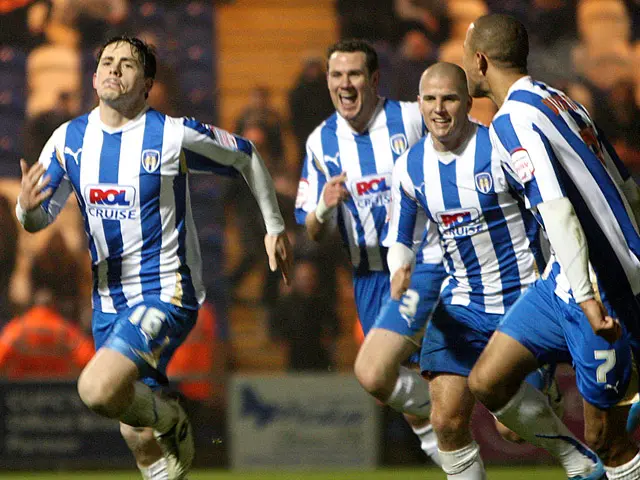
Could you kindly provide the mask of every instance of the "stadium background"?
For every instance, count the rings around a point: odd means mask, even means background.
[[[522,18],[532,34],[531,74],[563,89],[588,107],[635,175],[640,171],[640,41],[640,2],[636,0],[296,0],[179,1],[103,0],[12,0],[0,2],[0,320],[0,477],[31,478],[25,471],[66,471],[56,478],[72,478],[66,470],[129,470],[134,466],[112,424],[101,422],[86,412],[74,396],[74,379],[90,355],[90,272],[81,222],[73,198],[52,229],[30,236],[18,229],[12,213],[19,188],[19,157],[33,162],[56,125],[96,105],[91,85],[96,47],[112,34],[137,34],[156,46],[160,68],[149,103],[168,114],[193,116],[251,138],[257,144],[272,172],[299,260],[293,287],[287,289],[266,268],[258,213],[243,183],[211,177],[191,178],[193,208],[202,246],[208,301],[195,331],[171,367],[177,386],[187,397],[198,436],[198,468],[253,468],[255,478],[271,478],[260,472],[266,461],[232,451],[266,448],[261,442],[276,442],[269,468],[290,467],[370,469],[374,466],[429,466],[412,434],[399,415],[362,400],[366,418],[360,431],[346,430],[346,436],[374,432],[366,446],[340,443],[345,425],[327,425],[311,449],[303,449],[305,422],[325,406],[300,386],[309,381],[326,392],[348,406],[361,401],[356,387],[351,397],[332,391],[335,379],[347,381],[361,335],[358,329],[349,275],[341,249],[331,242],[315,246],[294,223],[292,213],[305,136],[332,111],[324,76],[324,51],[336,39],[358,36],[372,40],[381,57],[381,95],[413,101],[420,73],[437,59],[460,63],[462,41],[469,22],[488,11],[508,12]],[[549,456],[528,446],[514,447],[498,439],[488,415],[479,407],[473,425],[488,464],[548,464]],[[581,431],[581,406],[570,369],[562,366],[560,379],[566,395],[566,420],[576,433]],[[269,411],[278,430],[269,434],[245,420]],[[491,478],[527,478],[542,467],[491,471]],[[494,111],[490,101],[476,101],[471,115],[488,123]],[[367,469],[362,478],[418,478],[415,471],[371,474]],[[556,468],[543,478],[563,478]],[[316,478],[341,478],[338,473],[324,473]],[[202,471],[192,478],[219,478]],[[274,385],[285,385],[270,398]],[[247,432],[242,439],[233,438],[238,431]],[[122,478],[136,478],[136,474],[124,472]],[[250,383],[254,397],[245,395]]]

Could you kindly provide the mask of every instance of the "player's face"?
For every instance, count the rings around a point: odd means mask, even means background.
[[[111,105],[137,103],[145,100],[145,94],[150,87],[150,79],[145,80],[143,67],[130,44],[125,42],[118,42],[109,45],[105,48],[99,61],[93,80],[94,87],[101,101]]]
[[[466,91],[466,85],[457,85],[453,78],[443,75],[434,75],[422,80],[419,99],[418,97],[421,112],[426,125],[435,141],[446,146],[455,145],[462,139],[468,120],[467,116],[471,107],[471,100]]]
[[[341,116],[347,120],[353,128],[359,131],[365,127],[370,119],[377,104],[377,88],[379,72],[369,73],[366,64],[366,56],[364,52],[342,52],[338,51],[333,53],[329,59],[327,77],[329,91],[335,108]]]
[[[476,53],[471,46],[470,41],[470,36],[474,27],[472,23],[467,31],[464,43],[463,63],[463,67],[466,73],[469,93],[473,98],[477,98],[486,97],[488,94],[488,86],[485,79],[481,74],[476,61]]]

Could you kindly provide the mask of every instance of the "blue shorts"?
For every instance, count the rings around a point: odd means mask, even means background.
[[[364,335],[366,336],[374,324],[380,312],[390,295],[390,288],[389,273],[382,271],[372,271],[362,275],[354,275],[353,279],[355,303],[360,322]]]
[[[556,283],[554,271],[545,279],[540,279],[527,289],[505,316],[498,329],[516,340],[532,352],[540,363],[549,363],[572,362],[575,370],[578,389],[585,400],[600,409],[607,409],[627,400],[627,393],[632,394],[637,392],[627,392],[635,368],[630,346],[634,343],[624,326],[622,338],[612,344],[594,334],[588,321],[580,308],[570,296],[566,301],[555,294]],[[615,317],[615,313],[604,297],[602,299],[605,307]]]
[[[156,300],[143,302],[118,313],[106,313],[94,310],[92,325],[93,336],[96,350],[104,347],[120,352],[135,363],[138,367],[140,380],[154,389],[167,385],[166,367],[174,352],[183,342],[195,324],[198,311],[183,308]]]
[[[449,373],[467,377],[499,324],[503,316],[496,314],[491,314],[465,306],[445,304],[440,303],[436,308],[426,330],[421,351],[420,366],[422,371],[429,374],[440,373]]]
[[[468,377],[473,367],[495,330],[502,320],[503,315],[486,313],[464,306],[439,304],[434,313],[432,320],[427,327],[420,356],[420,363],[421,371],[429,374],[446,373]],[[538,368],[528,375],[526,381],[542,392],[550,385],[556,370],[555,363]]]
[[[417,342],[417,346],[420,346],[425,326],[431,317],[438,301],[442,283],[446,275],[443,264],[418,264],[414,270],[409,288],[400,300],[394,300],[389,297],[374,323],[373,327],[389,330],[410,338]]]

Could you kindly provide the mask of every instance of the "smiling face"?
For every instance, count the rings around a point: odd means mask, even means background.
[[[151,89],[152,79],[144,77],[144,69],[134,48],[128,42],[117,42],[106,46],[99,60],[97,68],[93,78],[93,85],[101,102],[115,107],[135,105],[139,103],[144,103],[146,93]]]
[[[342,117],[357,131],[363,131],[370,119],[378,103],[377,90],[379,72],[369,72],[366,63],[366,56],[364,52],[346,52],[336,51],[329,57],[327,77],[329,91],[335,108]]]
[[[438,150],[452,150],[458,147],[464,139],[466,128],[469,123],[468,114],[471,108],[472,102],[466,90],[466,85],[456,77],[449,75],[435,73],[431,75],[423,75],[420,86],[420,94],[418,99],[421,112],[426,125],[433,138],[434,144]]]

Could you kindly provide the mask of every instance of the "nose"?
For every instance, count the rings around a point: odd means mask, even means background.
[[[121,69],[119,63],[113,62],[110,67],[109,72],[109,73],[119,77],[121,74]]]
[[[445,111],[444,107],[444,103],[441,98],[436,100],[435,110],[437,113],[441,113]]]
[[[340,79],[340,81],[339,86],[342,88],[348,88],[351,84],[350,80],[348,75],[343,75]]]

